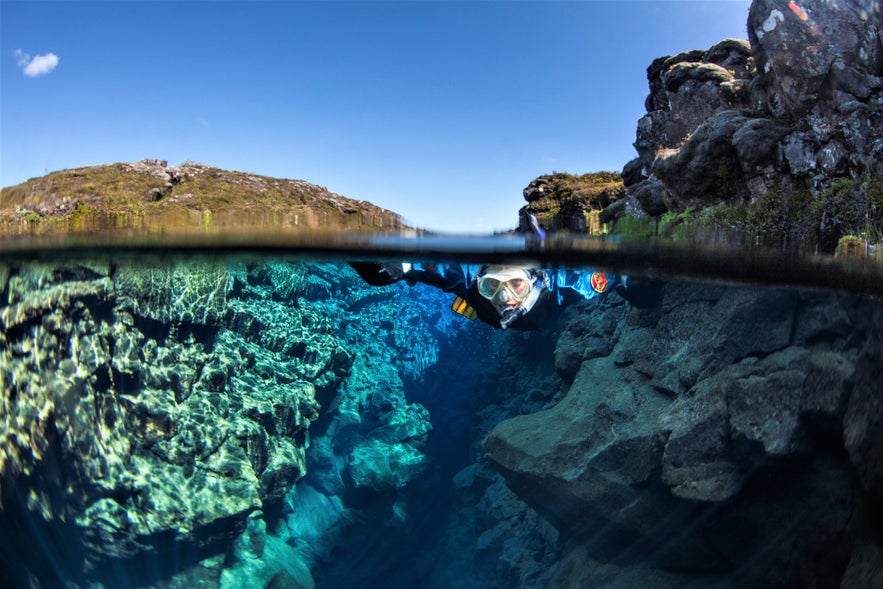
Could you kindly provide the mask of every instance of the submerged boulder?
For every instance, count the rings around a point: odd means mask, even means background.
[[[632,310],[621,322],[609,354],[586,356],[562,400],[549,409],[503,421],[485,438],[483,449],[511,489],[558,529],[566,546],[551,587],[567,587],[577,573],[596,580],[617,567],[649,569],[668,587],[683,584],[685,574],[755,586],[803,586],[809,578],[823,579],[822,585],[837,585],[845,573],[855,542],[869,532],[858,521],[878,515],[870,508],[881,492],[875,404],[867,395],[880,395],[879,306],[845,296],[827,298],[823,306],[820,295],[782,290],[668,284],[657,309]],[[574,327],[590,332],[584,323],[594,321],[603,329],[604,313],[572,318],[558,344],[569,350]],[[859,317],[871,318],[872,323],[860,325]]]
[[[216,550],[244,530],[249,513],[277,503],[306,470],[305,453],[308,427],[318,417],[317,389],[336,385],[346,373],[353,358],[332,336],[314,330],[309,304],[275,306],[272,321],[247,291],[229,300],[231,282],[226,267],[205,265],[102,267],[98,265],[39,264],[10,267],[6,300],[0,309],[4,329],[0,334],[0,369],[3,381],[0,468],[0,491],[5,517],[16,517],[17,510],[38,515],[46,526],[67,526],[83,540],[87,562],[140,558],[189,546],[197,552]],[[285,347],[271,345],[284,339]]]

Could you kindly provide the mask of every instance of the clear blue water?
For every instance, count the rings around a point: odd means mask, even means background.
[[[881,399],[883,274],[875,263],[709,245],[698,248],[567,239],[541,243],[510,236],[487,238],[336,237],[333,241],[215,240],[172,244],[101,241],[6,244],[0,255],[0,410],[0,576],[8,587],[470,587],[877,587],[883,561],[883,416]],[[369,287],[347,263],[355,260],[462,264],[505,263],[583,272],[601,271],[646,287],[641,296],[613,289],[588,301],[564,291],[534,331],[500,330],[452,312],[453,295],[422,283]]]

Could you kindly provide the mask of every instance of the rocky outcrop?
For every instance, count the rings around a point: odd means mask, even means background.
[[[627,214],[655,216],[710,210],[703,222],[760,233],[797,236],[832,252],[840,236],[851,233],[873,237],[883,230],[883,18],[878,2],[809,0],[799,3],[782,0],[754,0],[747,21],[748,40],[726,39],[705,50],[694,50],[657,59],[646,69],[650,92],[645,102],[646,114],[638,121],[635,144],[638,156],[624,166],[621,174],[627,199],[611,192],[598,198],[574,199],[569,191],[555,188],[564,174],[537,177],[524,191],[528,206],[549,229],[589,230],[585,217],[594,210],[601,210],[598,221],[605,223]]]
[[[563,399],[550,409],[501,422],[486,438],[483,448],[513,491],[558,528],[565,546],[551,587],[590,586],[626,587],[637,574],[668,587],[730,583],[762,587],[813,586],[838,586],[843,578],[878,560],[880,555],[867,547],[879,542],[876,505],[881,494],[878,398],[880,394],[880,305],[852,297],[788,291],[668,284],[657,307],[641,310],[612,307],[592,315],[577,315],[564,330],[556,348],[556,364],[569,386]],[[587,345],[593,333],[609,334],[610,346]],[[622,580],[616,583],[600,582],[614,573]],[[580,348],[588,351],[582,359],[572,352]],[[616,316],[614,330],[605,325]]]
[[[610,209],[626,195],[621,177],[617,174],[610,172],[600,172],[579,176],[561,173],[540,176],[531,182],[523,191],[525,200],[529,203],[522,210],[533,214],[542,226],[548,230],[559,230],[585,232],[599,232],[601,223],[607,222],[607,218],[601,218],[601,210]],[[529,232],[531,228],[519,225],[519,231]]]

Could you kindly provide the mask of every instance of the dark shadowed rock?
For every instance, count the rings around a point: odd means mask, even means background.
[[[861,351],[855,376],[855,388],[849,400],[844,419],[844,441],[852,463],[856,465],[862,485],[879,499],[883,496],[883,341],[881,341],[881,325],[883,325],[883,313],[878,307],[867,311],[868,324],[874,327],[865,346]]]
[[[498,425],[487,437],[483,447],[490,460],[498,466],[510,487],[561,531],[569,535],[589,534],[592,528],[615,525],[623,536],[610,540],[624,542],[653,532],[654,522],[647,516],[654,512],[662,513],[672,507],[667,490],[646,488],[657,477],[662,447],[655,433],[655,422],[668,401],[648,388],[637,388],[614,369],[610,359],[598,358],[584,362],[567,396],[558,404],[549,410],[508,420]],[[610,514],[618,514],[613,523]]]
[[[662,180],[671,195],[673,208],[677,210],[690,205],[717,201],[722,197],[729,200],[739,201],[748,196],[741,181],[742,174],[733,140],[734,134],[747,123],[747,119],[736,111],[727,110],[716,114],[694,129],[689,139],[676,151],[662,153],[655,158],[652,170],[656,177]]]
[[[624,586],[608,580],[613,572],[628,580],[640,570],[663,586],[690,586],[680,575],[692,571],[691,582],[771,587],[839,585],[848,564],[856,571],[877,553],[869,548],[853,556],[853,542],[866,531],[854,514],[877,521],[871,505],[881,488],[875,404],[867,395],[879,395],[880,345],[868,332],[881,318],[850,296],[829,297],[813,293],[668,284],[658,310],[636,310],[620,318],[608,357],[587,339],[586,356],[562,402],[544,411],[503,421],[486,438],[483,449],[509,485],[523,499],[558,528],[566,544],[552,586]],[[559,358],[576,362],[579,336],[604,327],[604,313],[573,317],[559,340]],[[871,323],[857,329],[858,316]]]
[[[766,105],[775,117],[804,115],[818,106],[832,110],[851,100],[868,100],[873,92],[882,88],[880,75],[883,58],[879,37],[881,18],[878,5],[858,0],[845,0],[837,3],[814,1],[793,4],[780,0],[754,0],[749,13],[748,31],[758,72],[757,87],[760,99],[765,93]]]

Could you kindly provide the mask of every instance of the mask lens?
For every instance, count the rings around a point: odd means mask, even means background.
[[[531,293],[531,281],[526,278],[516,277],[510,278],[503,280],[485,275],[478,280],[478,290],[480,295],[487,299],[492,300],[500,295],[502,290],[507,294],[502,299],[512,298],[518,301],[524,300]]]
[[[499,280],[489,277],[482,277],[478,283],[479,294],[488,299],[492,299],[496,295],[500,288],[501,284]]]
[[[521,278],[513,278],[505,283],[506,288],[508,289],[517,300],[523,300],[529,293],[530,287],[530,283],[528,280]]]

